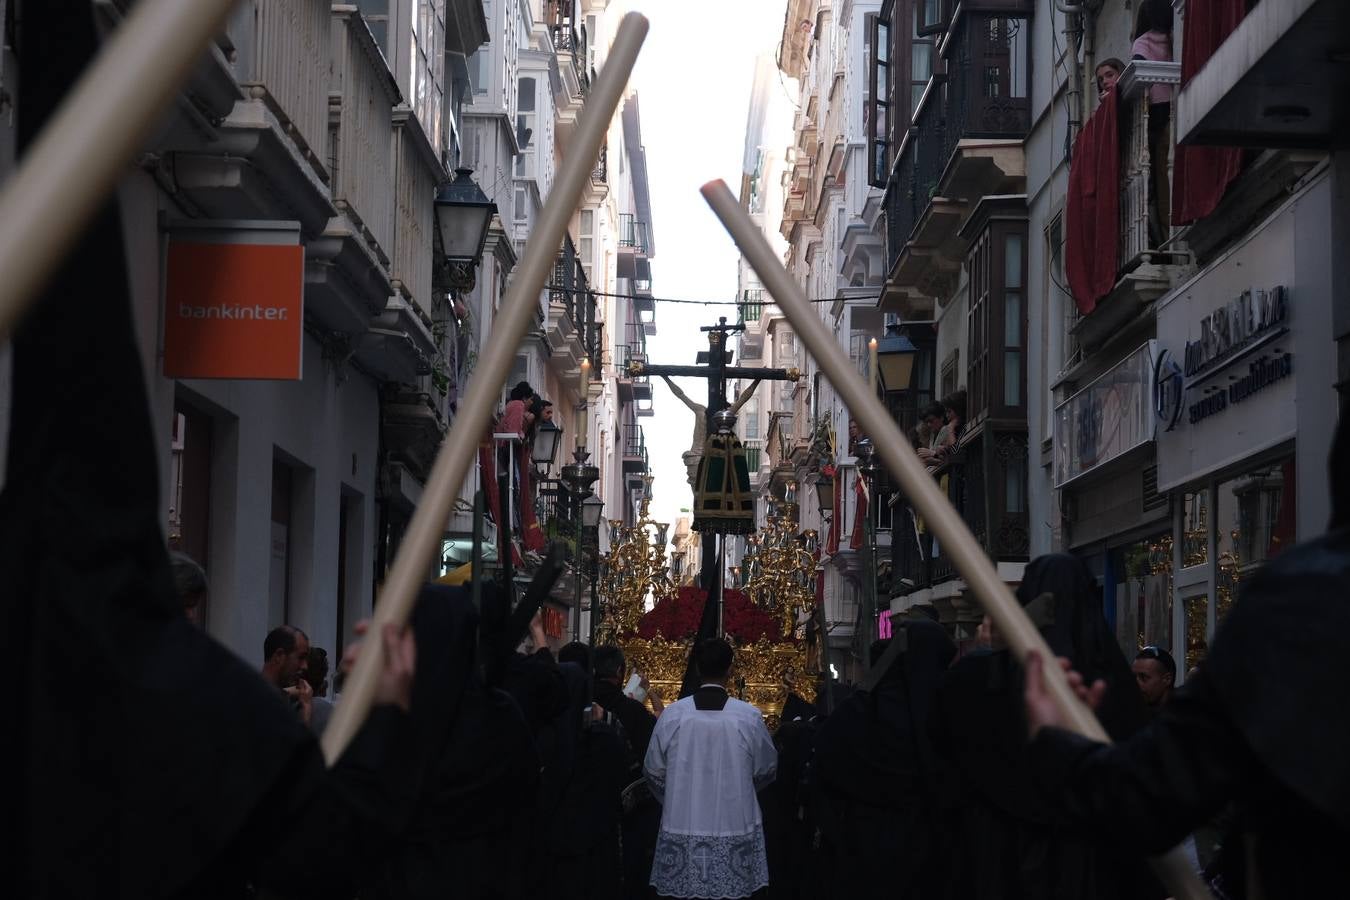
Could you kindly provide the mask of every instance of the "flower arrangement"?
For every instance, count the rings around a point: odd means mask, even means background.
[[[673,596],[661,601],[638,622],[637,636],[651,641],[659,637],[674,641],[684,640],[697,634],[707,592],[697,587],[684,586]],[[791,637],[783,635],[776,619],[770,612],[755,605],[742,591],[725,589],[723,596],[723,631],[739,645],[765,640],[772,642],[790,641]]]

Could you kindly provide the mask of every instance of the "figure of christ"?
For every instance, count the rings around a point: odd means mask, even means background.
[[[695,414],[695,418],[691,448],[682,455],[687,471],[687,480],[691,488],[696,490],[698,464],[701,459],[707,435],[707,407],[692,400],[667,376],[661,376],[674,395]],[[741,392],[729,407],[734,414],[751,398],[760,383],[760,379],[755,379]]]

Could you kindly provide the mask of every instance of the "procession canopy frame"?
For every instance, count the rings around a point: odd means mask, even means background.
[[[1024,663],[1032,652],[1040,655],[1047,688],[1072,730],[1094,740],[1109,743],[1108,735],[1091,710],[1077,698],[1049,646],[1001,578],[963,520],[926,469],[878,397],[861,378],[761,234],[725,183],[719,179],[706,183],[700,191],[830,381],[873,442],[898,485],[921,515],[1018,659]],[[1151,862],[1172,896],[1184,900],[1213,900],[1179,847]]]
[[[369,714],[385,655],[378,635],[386,624],[406,625],[418,592],[435,557],[452,506],[474,459],[484,424],[489,421],[522,342],[534,322],[541,291],[554,266],[555,256],[592,170],[649,28],[648,20],[636,12],[624,15],[605,63],[586,100],[549,197],[530,236],[495,321],[493,331],[453,423],[442,444],[426,486],[374,610],[370,639],[360,654],[341,703],[336,707],[321,742],[328,765],[334,764]]]

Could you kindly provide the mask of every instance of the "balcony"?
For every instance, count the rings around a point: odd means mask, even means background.
[[[984,428],[965,438],[956,453],[932,473],[1005,580],[1020,581],[1020,570],[1029,557],[1029,519],[1027,511],[1027,435],[1025,429],[995,430]],[[957,598],[965,588],[951,558],[929,530],[915,527],[921,519],[900,493],[892,511],[891,572],[891,594],[903,596],[922,594],[911,602]],[[986,484],[985,473],[990,473],[993,482]]]
[[[1350,69],[1346,65],[1346,49],[1350,44],[1350,6],[1342,0],[1264,0],[1256,5],[1202,65],[1177,96],[1177,135],[1184,143],[1226,146],[1308,148],[1343,146],[1350,135]]]
[[[1026,17],[972,12],[959,17],[941,44],[946,72],[931,78],[908,131],[903,137],[894,174],[888,186],[886,200],[888,280],[881,301],[881,309],[911,318],[932,317],[932,298],[949,295],[967,250],[957,231],[972,205],[982,197],[1022,193],[1026,179],[1022,144],[1031,123],[1027,96]]]
[[[558,85],[556,109],[560,128],[566,132],[574,125],[590,86],[590,78],[586,68],[587,44],[584,27],[579,33],[569,17],[563,16],[561,20],[551,26],[551,33],[558,64]]]
[[[1172,170],[1171,144],[1167,156],[1155,160],[1150,141],[1151,117],[1150,90],[1157,85],[1173,88],[1180,83],[1180,63],[1135,60],[1128,64],[1118,81],[1120,158],[1121,162],[1118,186],[1119,226],[1117,232],[1117,281],[1112,291],[1074,325],[1072,333],[1082,347],[1095,348],[1124,327],[1171,288],[1176,268],[1189,262],[1187,254],[1166,250],[1174,233],[1170,213]]]
[[[608,193],[608,147],[607,142],[601,146],[598,158],[592,170],[590,179],[583,186],[583,192],[580,204],[583,208],[589,208],[601,205]]]
[[[648,255],[649,249],[647,222],[635,218],[634,214],[621,214],[619,216],[619,247],[644,256]]]
[[[753,289],[744,291],[742,301],[739,305],[740,321],[744,323],[754,323],[760,320],[765,304],[765,296],[766,292],[762,289]]]
[[[427,394],[408,390],[400,390],[382,396],[381,438],[392,461],[404,464],[417,480],[425,483],[447,427],[445,418]]]
[[[561,368],[564,375],[571,375],[577,372],[590,344],[588,340],[589,332],[594,326],[594,296],[590,291],[570,236],[565,236],[563,246],[558,253],[547,290],[548,301],[545,322],[545,332],[550,349],[551,359]]]
[[[393,112],[394,156],[394,219],[391,273],[394,290],[415,303],[426,312],[431,311],[433,291],[432,285],[434,252],[433,239],[434,224],[432,207],[425,199],[434,195],[437,187],[447,175],[419,122],[408,107],[400,106]]]
[[[623,428],[622,455],[622,472],[633,474],[640,474],[648,471],[648,456],[643,429],[639,424],[625,424]]]
[[[629,366],[634,363],[644,363],[648,361],[645,328],[639,323],[628,323],[625,327],[626,342],[618,345],[619,360],[617,379],[619,398],[621,402],[650,403],[652,399],[652,388],[649,377],[645,375],[635,376],[629,373]]]

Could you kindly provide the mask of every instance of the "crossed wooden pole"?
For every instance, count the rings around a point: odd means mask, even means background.
[[[4,339],[103,203],[206,47],[225,22],[235,0],[141,0],[32,146],[0,194],[0,338]],[[606,62],[585,103],[572,143],[498,314],[493,335],[438,455],[423,496],[375,608],[372,635],[388,624],[406,625],[452,506],[475,455],[478,439],[506,380],[517,349],[528,330],[554,256],[590,174],[649,27],[646,18],[632,12],[623,18]],[[874,439],[888,467],[953,558],[956,567],[1020,659],[1039,651],[1050,691],[1075,731],[1102,742],[1108,739],[1096,717],[1074,695],[1046,643],[999,577],[961,518],[932,481],[879,400],[866,387],[725,184],[717,180],[703,187],[703,194],[855,416]],[[368,641],[322,739],[323,753],[331,766],[367,718],[384,661],[381,641]],[[1178,849],[1154,861],[1159,874],[1175,898],[1205,900],[1210,896]]]
[[[916,507],[1019,660],[1025,661],[1028,653],[1039,652],[1048,688],[1073,730],[1096,741],[1109,742],[1109,737],[1091,710],[1077,699],[1050,648],[1003,581],[961,517],[927,471],[884,406],[852,366],[822,320],[811,310],[810,303],[775,256],[773,250],[723,181],[707,183],[700,191],[794,328],[873,443],[910,502]],[[1174,898],[1207,900],[1210,896],[1179,847],[1151,862]]]

